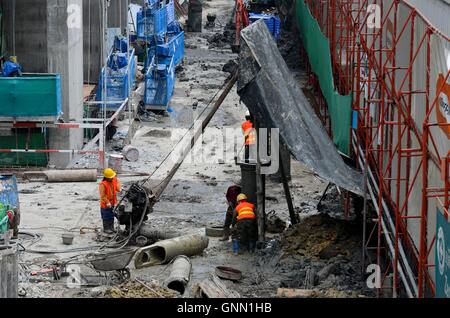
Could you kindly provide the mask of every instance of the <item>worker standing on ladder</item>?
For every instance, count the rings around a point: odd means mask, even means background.
[[[244,135],[245,153],[245,163],[249,163],[250,161],[250,157],[256,157],[252,155],[255,154],[256,136],[256,132],[254,128],[252,117],[249,111],[247,111],[245,117],[246,121],[242,124],[242,130]]]
[[[233,231],[232,235],[233,241],[233,251],[235,255],[237,255],[241,246],[247,247],[248,251],[252,253],[255,250],[257,238],[257,234],[256,215],[254,211],[255,207],[253,203],[247,202],[247,195],[240,193],[237,198],[237,202],[238,204],[235,209],[233,219]]]
[[[117,192],[121,192],[121,185],[119,181],[116,176],[116,173],[111,169],[109,168],[104,170],[104,177],[102,181],[99,185],[100,200],[101,210],[101,215],[103,223],[103,229],[105,234],[114,234],[114,208],[117,203]]]

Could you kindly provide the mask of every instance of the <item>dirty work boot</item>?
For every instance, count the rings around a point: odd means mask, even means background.
[[[235,239],[232,240],[233,252],[236,255],[240,254],[239,253],[239,241]]]
[[[229,239],[229,235],[230,237],[229,231],[228,229],[224,229],[223,236],[219,241],[227,242]]]
[[[248,249],[250,253],[254,253],[255,252],[256,244],[255,242],[249,242],[248,245]]]
[[[106,234],[113,234],[114,232],[115,231],[111,230],[111,223],[110,221],[112,220],[102,220],[103,224],[103,232]]]
[[[111,233],[115,233],[114,224],[114,219],[112,219],[107,222],[109,222],[108,226],[109,224],[109,229],[113,232]]]

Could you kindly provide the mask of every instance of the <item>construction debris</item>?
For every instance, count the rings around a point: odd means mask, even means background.
[[[210,276],[194,287],[193,293],[195,298],[240,298],[239,293],[235,291],[230,289],[222,282],[218,276],[214,274],[210,274]]]
[[[277,216],[275,211],[270,211],[266,216],[266,231],[269,233],[282,233],[286,228],[286,221],[282,220],[279,216]]]
[[[145,283],[138,280],[130,280],[117,286],[109,288],[105,291],[103,297],[108,298],[173,298],[177,297],[177,293],[161,286],[157,282]]]
[[[305,289],[294,289],[282,288],[278,288],[277,291],[277,296],[283,298],[312,298],[317,296],[317,291]]]
[[[320,214],[306,218],[295,226],[287,230],[284,236],[283,245],[284,250],[288,254],[317,257],[323,259],[329,259],[341,255],[345,257],[350,257],[359,244],[358,240],[351,232],[351,226],[345,221],[333,219],[327,215]]]

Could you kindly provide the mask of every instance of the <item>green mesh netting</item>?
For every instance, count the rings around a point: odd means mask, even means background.
[[[333,76],[330,52],[330,46],[327,37],[323,34],[317,21],[312,15],[309,9],[303,0],[296,0],[296,18],[298,27],[304,48],[307,52],[312,69],[318,78],[322,93],[327,103],[330,116],[334,143],[341,152],[348,155],[349,154],[350,138],[352,104],[352,95],[343,96],[338,93],[335,88]]]
[[[17,132],[19,133],[9,136],[0,136],[0,149],[25,149],[28,145],[28,149],[46,149],[45,135],[42,133],[25,133]],[[18,167],[29,166],[47,166],[48,162],[46,153],[0,153],[0,167],[13,167],[20,166]]]

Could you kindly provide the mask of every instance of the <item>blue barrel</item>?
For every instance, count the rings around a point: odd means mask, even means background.
[[[16,208],[19,209],[19,202],[17,185],[17,181],[15,175],[9,174],[4,175],[0,175],[0,233],[6,232],[8,228],[8,223],[2,222],[6,215],[7,210]]]
[[[0,175],[0,202],[3,206],[11,208],[19,208],[19,201],[17,184],[17,180],[15,175],[9,174]]]

